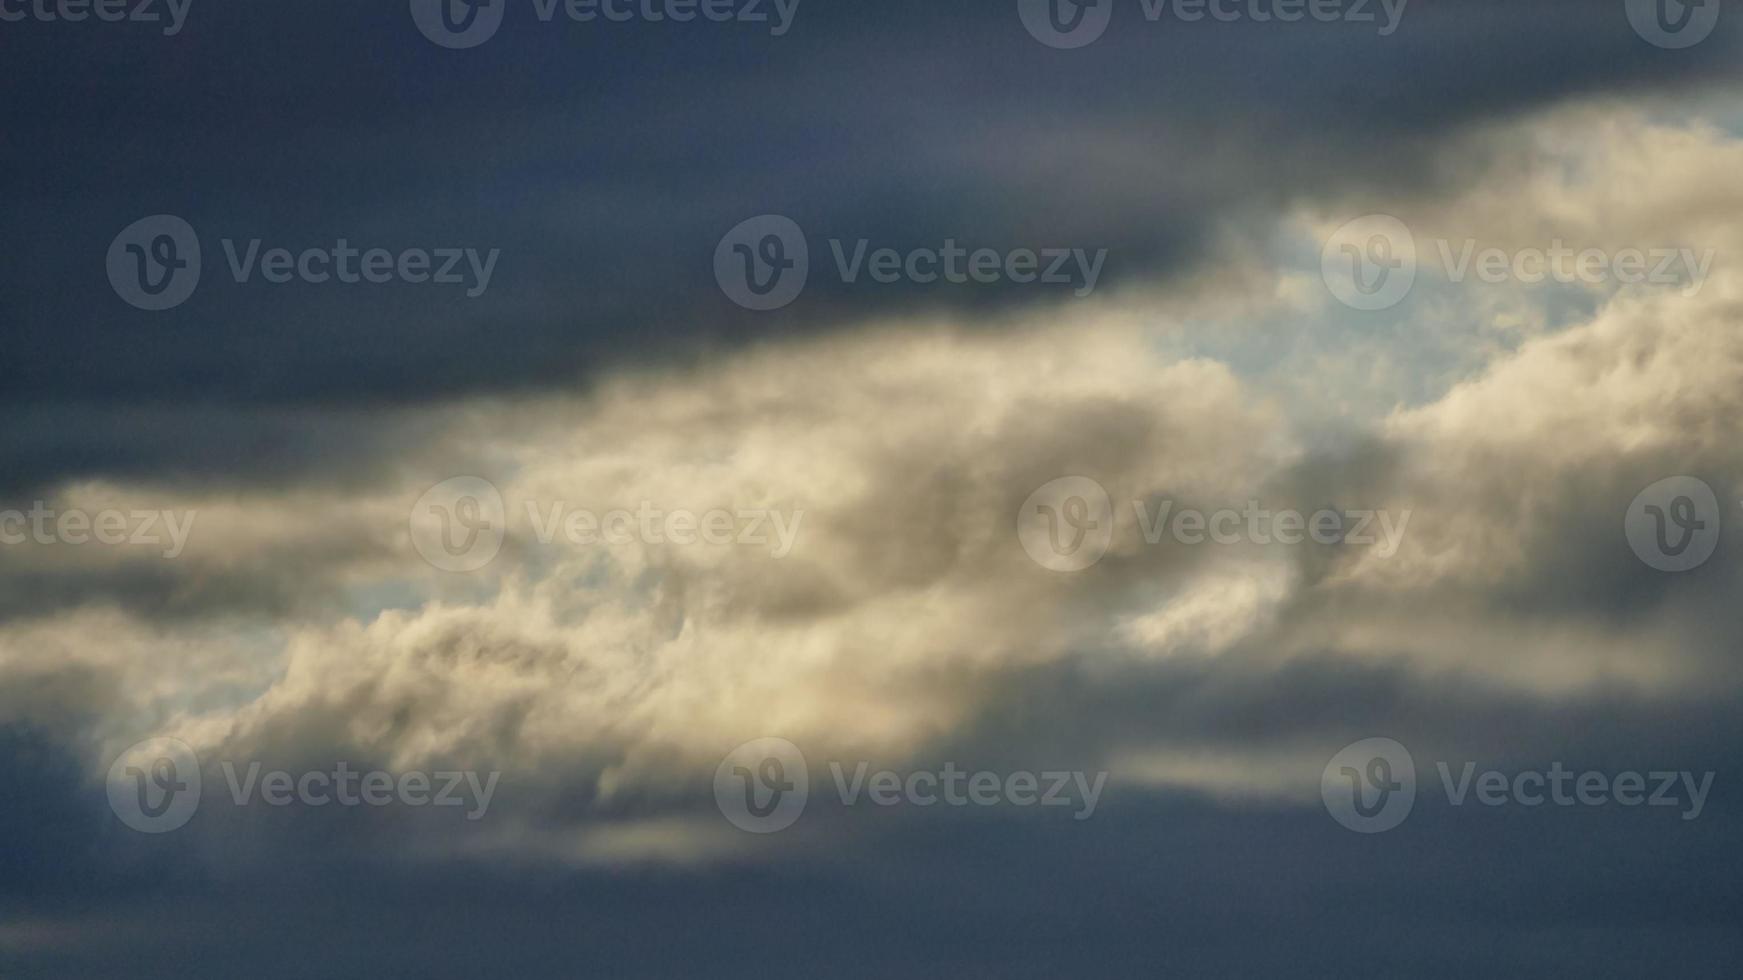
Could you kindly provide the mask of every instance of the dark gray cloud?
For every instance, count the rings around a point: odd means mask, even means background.
[[[426,832],[459,849],[485,828],[398,812],[206,807],[186,834],[145,838],[87,819],[96,803],[73,765],[24,733],[9,733],[7,783],[29,791],[8,814],[9,874],[0,892],[9,973],[27,977],[126,970],[132,975],[297,975],[400,968],[449,977],[489,966],[537,977],[599,971],[623,975],[789,976],[839,961],[848,975],[882,975],[893,962],[921,976],[1042,975],[1069,968],[1116,976],[1141,967],[1312,975],[1346,965],[1360,936],[1367,965],[1449,978],[1537,963],[1573,968],[1720,978],[1740,947],[1728,925],[1738,848],[1725,813],[1736,796],[1724,778],[1743,741],[1733,710],[1697,699],[1674,704],[1604,696],[1568,705],[1316,661],[1274,677],[1243,679],[1201,666],[1099,677],[1072,671],[1014,677],[976,734],[930,747],[914,763],[1033,767],[1039,757],[1000,749],[1041,726],[1066,734],[1047,764],[1094,767],[1099,761],[1060,726],[1098,717],[1101,733],[1165,732],[1255,747],[1301,737],[1328,756],[1351,737],[1383,731],[1414,747],[1424,789],[1407,824],[1372,838],[1343,831],[1312,800],[1251,803],[1161,789],[1114,787],[1090,821],[1034,810],[892,810],[815,806],[804,818],[830,827],[829,852],[777,848],[759,865],[607,872],[524,865],[396,860],[389,842]],[[1449,807],[1435,784],[1434,760],[1513,769],[1548,766],[1720,768],[1706,819],[1684,822],[1667,810]],[[710,809],[706,772],[692,780],[698,811]],[[231,834],[248,849],[214,868]],[[500,806],[510,811],[528,798],[507,785]]]
[[[529,4],[513,5],[500,35],[476,50],[451,52],[424,40],[401,5],[316,2],[289,10],[197,5],[181,35],[164,39],[138,25],[14,24],[0,40],[8,92],[0,166],[13,190],[0,230],[16,254],[0,277],[0,316],[8,335],[8,415],[76,429],[55,452],[28,436],[7,434],[9,485],[146,468],[237,480],[356,456],[368,434],[327,438],[311,456],[282,415],[309,406],[363,406],[578,382],[609,366],[676,357],[893,310],[943,306],[988,311],[1063,295],[1060,289],[951,289],[841,284],[820,273],[792,307],[755,314],[727,302],[711,279],[713,246],[738,220],[767,211],[793,216],[812,238],[814,269],[827,262],[831,236],[910,248],[956,239],[970,246],[1108,248],[1104,288],[1193,270],[1224,223],[1265,216],[1289,200],[1384,185],[1430,188],[1470,176],[1435,155],[1448,131],[1582,93],[1674,93],[1737,74],[1735,23],[1691,52],[1662,52],[1637,38],[1621,14],[1578,3],[1413,5],[1392,37],[1361,24],[1143,23],[1133,2],[1094,48],[1061,53],[1030,39],[1011,5],[802,5],[788,35],[736,25],[539,25]],[[221,237],[267,245],[501,248],[492,288],[476,300],[430,286],[237,285],[222,270]],[[122,226],[160,211],[184,216],[203,236],[207,276],[187,305],[155,315],[130,309],[108,289],[101,258]],[[149,436],[116,446],[132,412],[166,403],[207,406],[187,427],[202,456]]]
[[[445,51],[418,35],[403,2],[248,5],[199,0],[179,38],[131,25],[0,23],[1,213],[0,511],[104,479],[140,505],[201,508],[186,559],[30,546],[0,550],[0,971],[10,976],[732,976],[1519,975],[1731,976],[1736,963],[1738,698],[1736,521],[1705,568],[1667,576],[1630,554],[1619,520],[1640,488],[1674,471],[1738,486],[1733,279],[1693,303],[1580,311],[1570,342],[1519,356],[1487,349],[1464,402],[1423,376],[1427,405],[1306,441],[1267,391],[1216,361],[1184,362],[1101,323],[1068,337],[1022,320],[1070,292],[831,283],[828,238],[883,245],[1108,248],[1103,287],[1203,284],[1228,240],[1259,241],[1295,206],[1390,195],[1447,206],[1531,156],[1517,134],[1471,136],[1563,100],[1602,96],[1672,108],[1735,89],[1743,24],[1734,8],[1705,44],[1677,53],[1642,42],[1616,2],[1413,2],[1393,37],[1365,25],[1143,24],[1131,0],[1095,47],[1057,52],[1029,38],[1012,3],[803,3],[787,36],[737,25],[536,25],[528,0],[483,48]],[[662,495],[807,507],[805,546],[779,564],[761,554],[539,549],[518,526],[498,564],[478,577],[437,575],[406,541],[407,508],[425,486],[464,471],[534,498],[619,507]],[[725,826],[713,798],[713,767],[744,727],[803,740],[820,783],[838,755],[903,767],[1117,770],[1095,817],[1010,808],[812,807],[795,833],[750,841]],[[1123,542],[1092,570],[1064,577],[1025,560],[1010,519],[1030,489],[1069,472],[1100,478],[1125,505],[1416,508],[1406,550],[1384,563],[1339,545],[1275,552]],[[229,806],[218,762],[319,770],[342,759],[354,768],[501,768],[488,820],[435,809]],[[490,289],[476,299],[429,286],[342,287],[229,283],[220,238],[276,244],[502,249]],[[1716,771],[1701,820],[1660,809],[1447,806],[1433,765]],[[161,730],[184,733],[205,752],[205,803],[185,831],[149,837],[120,826],[102,783],[117,748]],[[1376,734],[1411,747],[1423,788],[1407,824],[1374,837],[1339,828],[1310,791],[1334,751]],[[122,226],[159,211],[182,215],[203,237],[207,276],[190,302],[161,314],[132,310],[109,288],[104,254]],[[713,251],[727,228],[764,211],[791,215],[810,235],[814,276],[803,297],[772,314],[738,308],[714,284]],[[966,327],[905,333],[932,311]],[[1421,329],[1446,315],[1420,295]]]

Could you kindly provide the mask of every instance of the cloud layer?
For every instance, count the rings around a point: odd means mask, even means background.
[[[389,292],[354,304],[295,287],[282,302],[225,292],[150,332],[85,283],[0,295],[24,351],[101,335],[104,357],[20,367],[1,508],[186,516],[181,547],[26,540],[0,547],[0,735],[16,803],[0,815],[0,959],[30,975],[103,970],[143,949],[142,976],[195,962],[213,975],[289,951],[315,971],[593,968],[626,974],[741,973],[773,942],[781,972],[892,957],[915,975],[1025,975],[1080,959],[1107,975],[1155,965],[1268,973],[1335,960],[1355,929],[1380,932],[1375,968],[1451,976],[1555,963],[1642,965],[1630,935],[1690,975],[1713,975],[1739,948],[1719,910],[1732,900],[1741,671],[1728,626],[1739,588],[1743,318],[1743,141],[1723,110],[1732,33],[1682,61],[1660,60],[1626,29],[1545,3],[1425,11],[1387,47],[1331,31],[1218,33],[1201,46],[1134,22],[1079,60],[1034,45],[1018,22],[896,8],[876,25],[849,11],[815,11],[815,47],[744,38],[653,78],[594,36],[578,76],[528,24],[495,40],[461,79],[424,70],[441,51],[366,11],[342,48],[381,42],[379,62],[332,50],[319,112],[287,99],[286,119],[330,125],[331,157],[290,160],[281,128],[241,112],[307,76],[271,58],[237,87],[134,115],[102,79],[9,109],[22,132],[76,149],[161,128],[194,136],[139,163],[150,186],[209,191],[192,220],[303,239],[343,227],[412,244],[465,228],[527,264],[477,308]],[[720,231],[763,210],[788,212],[821,236],[1107,246],[1123,261],[1094,295],[821,287],[781,314],[753,319],[716,293],[706,264]],[[1338,829],[1320,806],[1322,767],[1342,745],[1377,734],[1408,743],[1425,786],[1436,762],[1718,771],[1706,815],[1457,809],[1428,797],[1400,833],[1371,839]],[[827,762],[1109,773],[1098,814],[836,806]],[[229,807],[223,764],[301,771],[352,767],[501,774],[485,820],[455,810]],[[1479,248],[1689,249],[1715,256],[1699,283],[1458,283],[1431,259],[1439,241]],[[1320,280],[1320,246],[1345,221],[1378,211],[1406,222],[1425,261],[1409,298],[1380,313],[1344,308]],[[735,745],[768,735],[800,745],[819,792],[794,830],[760,838],[721,819],[714,771]],[[145,737],[178,738],[199,755],[206,797],[193,823],[158,838],[119,827],[104,802],[113,762]],[[1716,491],[1725,523],[1712,560],[1680,575],[1645,565],[1623,531],[1635,495],[1668,476],[1698,477]],[[1078,572],[1043,568],[1018,533],[1031,494],[1065,476],[1105,489],[1107,552]],[[56,175],[6,221],[44,243],[19,275],[89,252],[121,210],[81,172]],[[1381,540],[1186,542],[1150,520],[1166,511],[1374,514]],[[471,572],[436,567],[426,493],[457,476],[484,479],[504,501],[501,551]],[[819,136],[820,105],[876,77],[881,95],[849,131]],[[672,513],[726,515],[731,540],[674,541]],[[704,144],[716,176],[680,201],[666,183],[694,170],[672,148]],[[637,530],[570,540],[568,516],[616,513]],[[391,171],[404,185],[373,203],[331,193]],[[291,52],[320,16],[271,14]],[[190,23],[191,73],[225,57]],[[524,96],[510,115],[476,92],[482,79]],[[67,110],[107,106],[83,131]],[[493,934],[490,952],[448,937]]]

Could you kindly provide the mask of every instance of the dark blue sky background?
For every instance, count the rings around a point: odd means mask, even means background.
[[[466,396],[580,392],[634,368],[697,365],[716,353],[845,329],[870,318],[948,310],[983,331],[1057,291],[870,288],[820,280],[787,309],[757,314],[729,303],[712,278],[715,243],[742,219],[788,214],[818,242],[836,235],[910,248],[944,241],[1107,247],[1109,285],[1192,282],[1228,228],[1266,225],[1292,206],[1377,189],[1434,198],[1480,178],[1442,152],[1455,135],[1578,97],[1613,97],[1672,107],[1736,92],[1743,9],[1695,50],[1661,51],[1631,31],[1620,0],[1414,0],[1393,37],[1361,24],[1145,24],[1123,0],[1105,38],[1081,52],[1042,47],[1006,0],[803,0],[785,36],[755,24],[538,24],[530,0],[512,3],[502,32],[476,50],[444,50],[419,35],[402,0],[196,1],[179,37],[139,24],[0,23],[0,351],[0,510],[75,480],[131,480],[199,490],[369,483],[423,435],[416,412]],[[1039,744],[1056,767],[1103,768],[1121,741],[1284,746],[1324,758],[1350,740],[1382,732],[1414,747],[1425,785],[1442,746],[1479,747],[1499,764],[1718,771],[1703,820],[1655,809],[1452,808],[1427,791],[1407,826],[1373,838],[1344,831],[1320,807],[1114,787],[1094,820],[1011,810],[920,813],[819,807],[830,847],[760,850],[758,861],[685,868],[640,863],[581,869],[475,853],[482,828],[411,815],[443,860],[407,860],[392,848],[398,815],[251,812],[193,834],[146,838],[116,825],[86,767],[119,679],[74,669],[4,677],[0,708],[0,976],[1048,977],[1059,976],[1733,976],[1743,947],[1743,829],[1734,777],[1743,742],[1738,703],[1601,691],[1572,702],[1341,660],[1327,653],[1268,676],[1238,677],[1194,666],[1127,672],[1066,669],[987,692],[974,729],[941,736],[927,751],[967,766],[1028,767]],[[492,289],[474,301],[431,289],[237,285],[222,272],[221,237],[275,244],[501,249]],[[0,623],[102,597],[165,620],[285,602],[139,568],[82,577],[7,569]],[[192,301],[162,314],[131,309],[109,288],[103,257],[117,231],[159,212],[183,216],[202,234],[207,275]],[[1658,607],[1665,584],[1615,557],[1610,539],[1548,559],[1497,603],[1622,623]],[[1717,570],[1693,585],[1715,657],[1727,649],[1736,606]],[[706,773],[696,774],[696,809],[711,812]],[[1592,505],[1609,534],[1614,500]]]

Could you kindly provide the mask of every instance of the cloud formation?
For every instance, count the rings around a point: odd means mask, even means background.
[[[326,210],[408,245],[470,225],[504,253],[505,288],[475,308],[389,291],[353,304],[294,288],[281,303],[224,294],[153,333],[76,287],[0,297],[27,350],[52,331],[105,331],[107,359],[21,368],[1,508],[189,515],[176,551],[34,538],[0,548],[0,737],[20,804],[0,819],[0,954],[33,968],[106,970],[133,945],[217,971],[306,944],[312,969],[489,963],[545,972],[573,946],[551,923],[581,920],[595,965],[634,971],[738,970],[757,943],[794,928],[788,951],[867,953],[890,930],[912,931],[916,974],[963,972],[962,936],[1005,976],[1058,959],[1023,936],[1043,921],[1118,973],[1141,963],[1284,970],[1320,940],[1376,924],[1412,942],[1380,944],[1384,965],[1436,975],[1626,955],[1598,936],[1619,921],[1650,932],[1694,976],[1737,949],[1720,915],[1736,850],[1728,786],[1743,682],[1731,633],[1743,462],[1730,422],[1743,406],[1741,137],[1710,96],[1734,85],[1726,33],[1695,58],[1661,62],[1618,23],[1570,19],[1567,5],[1475,4],[1428,12],[1383,50],[1332,32],[1218,34],[1198,46],[1134,24],[1099,41],[1107,58],[1064,61],[1007,24],[946,10],[921,34],[904,6],[876,25],[835,9],[794,27],[892,40],[882,47],[729,45],[718,64],[636,76],[610,47],[571,78],[544,34],[503,35],[461,79],[426,73],[417,36],[323,79],[322,103],[355,85],[369,104],[326,114],[334,155],[294,165],[279,129],[238,113],[228,133],[200,131],[192,117],[277,98],[299,77],[279,62],[198,104],[102,116],[125,139],[154,124],[199,136],[142,165],[212,192],[195,219],[304,237],[331,230]],[[1093,295],[819,289],[780,314],[756,320],[715,292],[705,258],[750,200],[817,230],[926,245],[958,231],[1015,246],[1044,235],[1124,257]],[[1426,785],[1438,759],[1719,770],[1706,818],[1667,837],[1645,811],[1571,831],[1507,811],[1487,822],[1424,799],[1408,840],[1356,841],[1320,811],[1322,767],[1341,746],[1382,732],[1409,744]],[[715,807],[715,769],[736,745],[770,735],[796,742],[823,788],[828,764],[1108,772],[1096,817],[833,806],[823,791],[791,833],[743,834]],[[428,809],[226,807],[223,763],[302,772],[342,761],[362,769],[500,773],[488,818]],[[1698,290],[1676,283],[1457,282],[1432,260],[1440,241],[1457,248],[1711,251]],[[210,805],[175,835],[131,835],[104,808],[111,763],[145,737],[179,738],[198,755]],[[1343,307],[1321,278],[1321,245],[1349,219],[1380,211],[1404,221],[1423,260],[1410,296],[1377,313]],[[1654,570],[1631,549],[1623,521],[1638,493],[1671,476],[1699,477],[1718,494],[1723,526],[1713,560],[1681,575]],[[1030,495],[1066,476],[1106,490],[1106,554],[1077,572],[1042,567],[1018,533]],[[1274,533],[1186,542],[1155,514],[1373,514],[1377,540],[1285,543]],[[119,211],[102,195],[55,213],[87,177],[60,175],[8,221],[45,242],[27,266],[82,255]],[[454,477],[482,479],[502,500],[500,549],[473,571],[443,568],[423,535],[476,531],[463,513],[419,510]],[[853,129],[803,155],[819,105],[875,75],[887,93]],[[93,79],[48,109],[24,99],[20,131],[88,146],[59,110],[113,98],[115,82]],[[663,188],[698,133],[713,140],[720,176],[680,202]],[[408,951],[420,921],[441,932],[492,929],[510,949],[486,955],[446,940]],[[341,160],[364,188],[393,171],[406,185],[370,206],[339,194]],[[442,123],[386,77],[397,57],[447,106]],[[355,944],[366,922],[394,937],[395,955],[320,947],[328,929]],[[725,936],[717,947],[670,935],[673,908]],[[675,534],[672,514],[722,515],[723,538]],[[381,15],[356,11],[346,49],[389,36]],[[199,159],[213,140],[256,169],[248,181]],[[475,93],[482,78],[526,96],[514,115]],[[1289,955],[1250,948],[1254,926],[1288,937]],[[1175,85],[1133,85],[1166,53]],[[1421,86],[1363,87],[1411,64]],[[251,331],[215,342],[216,322],[245,315]],[[309,34],[310,14],[282,23],[289,46]],[[214,57],[189,22],[194,72]],[[1481,48],[1494,70],[1477,78],[1460,59]],[[1167,951],[1133,936],[1164,920]],[[579,92],[602,101],[569,130]],[[432,189],[487,172],[465,193]]]

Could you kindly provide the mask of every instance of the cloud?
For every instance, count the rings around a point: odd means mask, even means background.
[[[872,322],[857,330],[763,345],[700,365],[622,373],[579,394],[470,400],[447,408],[361,486],[321,482],[213,495],[180,488],[155,499],[200,516],[185,556],[159,565],[99,549],[33,548],[33,575],[72,582],[83,604],[11,629],[17,649],[41,645],[43,632],[138,635],[149,650],[180,649],[180,630],[274,616],[272,634],[212,677],[257,696],[214,707],[187,696],[168,729],[217,754],[360,755],[397,767],[461,764],[569,780],[605,812],[693,793],[696,775],[737,742],[778,732],[832,755],[911,754],[975,721],[989,678],[1044,665],[1098,659],[1324,657],[1461,674],[1554,697],[1615,681],[1662,692],[1713,684],[1717,650],[1691,609],[1715,600],[1720,584],[1669,592],[1625,548],[1619,518],[1632,494],[1678,466],[1735,481],[1737,455],[1710,420],[1730,417],[1739,358],[1730,330],[1738,280],[1723,264],[1699,295],[1644,288],[1613,292],[1590,321],[1528,339],[1434,400],[1378,419],[1343,448],[1311,446],[1287,410],[1221,362],[1169,353],[1184,323],[1150,319],[1144,294],[1037,312],[996,332],[938,319]],[[1473,186],[1469,201],[1426,205],[1425,228],[1461,226],[1487,241],[1532,242],[1522,229],[1577,236],[1554,216],[1596,212],[1628,177],[1672,158],[1690,173],[1720,173],[1738,151],[1722,133],[1582,110],[1553,118],[1544,138],[1581,165],[1534,167],[1515,187]],[[1162,499],[1193,507],[1367,508],[1409,518],[1398,549],[1148,544],[1139,511]],[[1099,566],[1065,578],[1032,564],[1012,534],[1012,517],[1029,491],[1063,474],[1092,476],[1114,500],[1112,548]],[[506,499],[507,535],[500,558],[471,577],[439,571],[415,556],[406,519],[422,490],[458,473],[484,475]],[[651,540],[575,544],[549,535],[565,514],[644,509],[779,513],[794,531],[792,550]],[[127,498],[119,488],[77,484],[53,498],[63,508]],[[1644,221],[1696,190],[1666,182],[1635,210]],[[1702,215],[1693,235],[1719,236],[1722,224]],[[283,675],[259,685],[260,664],[282,663]],[[1743,243],[1707,236],[1726,255]]]
[[[819,274],[795,306],[770,316],[737,309],[714,286],[710,256],[725,230],[758,212],[790,214],[810,235],[820,260],[831,237],[905,249],[943,244],[1109,249],[1106,290],[1180,281],[1215,270],[1230,223],[1265,229],[1302,201],[1336,201],[1356,191],[1458,192],[1484,168],[1455,150],[1467,130],[1596,94],[1688,100],[1736,80],[1735,33],[1730,27],[1675,59],[1640,41],[1621,16],[1594,19],[1585,5],[1474,3],[1410,10],[1406,28],[1382,40],[1357,25],[1149,24],[1128,17],[1083,59],[1037,45],[1012,9],[947,11],[931,3],[886,4],[876,12],[807,6],[789,36],[729,31],[730,40],[650,22],[600,30],[515,17],[499,39],[461,57],[426,42],[404,12],[316,2],[290,11],[204,9],[176,39],[111,45],[106,31],[59,31],[52,46],[15,45],[8,126],[21,148],[9,168],[34,190],[0,218],[7,240],[27,242],[0,300],[18,356],[2,399],[29,420],[0,434],[0,445],[20,454],[4,481],[23,490],[80,477],[271,483],[282,476],[369,465],[378,426],[348,427],[356,415],[492,393],[565,390],[623,367],[679,361],[769,338],[855,326],[869,315],[943,311],[993,324],[1059,298],[1045,289],[847,285]],[[347,287],[229,282],[221,240],[275,247],[502,248],[492,290],[472,301],[420,286]],[[100,258],[122,226],[159,211],[186,217],[205,242],[207,272],[192,302],[162,315],[132,311],[106,288]],[[54,69],[69,62],[99,67],[69,85]],[[59,165],[67,157],[91,160],[95,173]],[[156,78],[153,98],[140,97],[137,77]],[[174,51],[176,69],[153,68],[161,51]]]
[[[1743,468],[1730,428],[1742,387],[1739,319],[1737,139],[1712,124],[1673,122],[1599,101],[1463,130],[1449,146],[1458,180],[1278,196],[1276,216],[1219,219],[1205,275],[996,310],[892,309],[686,358],[621,364],[562,390],[462,383],[418,407],[293,411],[304,454],[296,466],[140,463],[113,477],[32,482],[56,510],[151,506],[199,515],[176,559],[65,542],[0,551],[0,733],[20,746],[33,814],[17,832],[26,852],[71,855],[127,935],[155,935],[150,898],[169,894],[255,938],[260,893],[303,895],[317,878],[344,903],[376,900],[389,927],[415,907],[454,927],[482,894],[534,940],[551,942],[525,896],[651,926],[619,901],[627,888],[654,908],[696,891],[721,898],[709,921],[737,927],[746,873],[765,876],[793,915],[871,908],[908,925],[913,903],[944,921],[1000,882],[1017,921],[1058,910],[1018,886],[1013,853],[1040,861],[1084,936],[1108,929],[1106,889],[1196,923],[1180,892],[1154,893],[1155,875],[1203,883],[1218,903],[1309,936],[1377,919],[1445,944],[1448,964],[1493,965],[1467,948],[1504,918],[1527,922],[1505,942],[1562,951],[1655,888],[1692,969],[1720,950],[1706,899],[1723,894],[1724,828],[1687,830],[1690,852],[1721,856],[1681,880],[1640,858],[1639,825],[1602,831],[1618,865],[1580,864],[1589,843],[1527,823],[1475,826],[1425,803],[1423,819],[1447,844],[1375,883],[1372,860],[1316,813],[1320,767],[1342,743],[1388,732],[1435,759],[1718,767],[1736,756],[1739,673],[1725,627],[1736,591],[1734,521],[1711,564],[1679,576],[1653,571],[1631,553],[1621,522],[1633,495],[1662,477],[1689,472],[1736,501]],[[773,734],[801,744],[820,782],[825,761],[1110,770],[1098,826],[1065,841],[999,815],[939,824],[819,803],[778,843],[734,832],[713,809],[713,769],[735,744]],[[220,763],[501,771],[503,788],[489,819],[465,828],[456,814],[209,807],[166,842],[49,826],[101,811],[107,764],[133,740],[161,733],[194,747],[221,802]],[[1659,241],[1713,248],[1720,258],[1702,289],[1425,283],[1395,311],[1363,318],[1320,295],[1317,244],[1337,212],[1394,209],[1423,237],[1466,237],[1514,250],[1561,236],[1600,248]],[[1139,508],[1409,511],[1400,546],[1148,543]],[[1108,553],[1083,572],[1057,573],[1030,560],[1014,527],[1028,494],[1062,475],[1095,479],[1113,502]],[[413,506],[426,491],[457,475],[488,479],[506,503],[501,553],[478,572],[445,572],[418,553]],[[786,515],[793,548],[642,537],[566,542],[560,516],[646,510]],[[71,956],[107,923],[61,910],[27,915],[0,932],[7,951]],[[1228,962],[1249,939],[1208,923],[1186,958]],[[1542,903],[1496,898],[1494,881],[1548,889]],[[1294,867],[1273,903],[1251,884]],[[282,925],[288,938],[319,931],[298,912]],[[435,883],[471,899],[412,901]],[[13,862],[30,888],[47,878],[40,863]],[[0,886],[0,903],[31,909],[16,886]],[[219,444],[248,445],[246,421]]]

